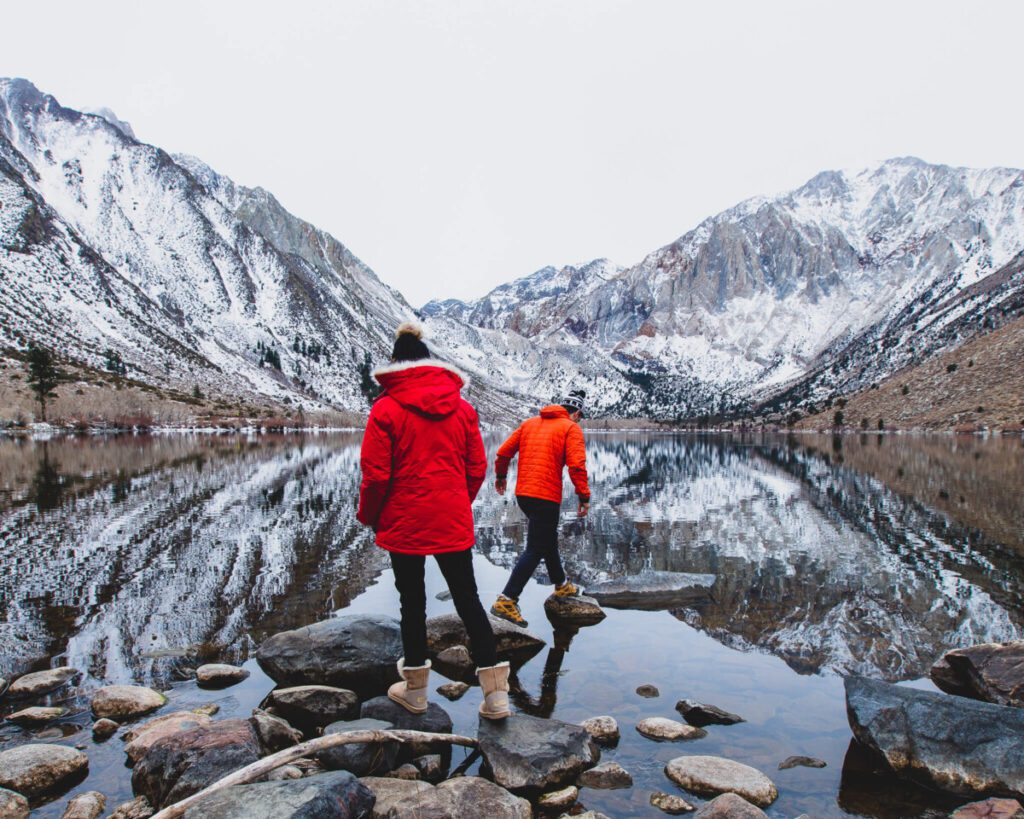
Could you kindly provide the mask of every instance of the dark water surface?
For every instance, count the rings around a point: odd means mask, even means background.
[[[928,668],[945,650],[974,643],[1019,638],[1024,624],[1024,448],[1020,439],[889,436],[722,437],[615,433],[587,437],[594,501],[588,520],[564,514],[561,545],[570,574],[584,584],[650,569],[717,574],[713,598],[695,608],[654,612],[609,610],[606,621],[575,633],[553,632],[542,611],[548,581],[530,584],[523,598],[524,614],[549,646],[519,671],[514,701],[519,710],[572,722],[607,713],[619,720],[623,741],[602,755],[631,771],[636,785],[627,791],[582,790],[581,803],[615,817],[664,815],[648,804],[652,791],[679,792],[663,774],[664,763],[681,753],[721,754],[768,773],[781,791],[770,816],[923,816],[959,803],[879,777],[851,746],[840,675],[852,672],[929,689]],[[354,519],[360,436],[339,434],[303,437],[141,437],[0,442],[0,677],[66,664],[85,672],[80,689],[58,695],[73,713],[43,731],[0,726],[0,748],[35,739],[84,746],[91,759],[89,778],[34,814],[59,817],[68,795],[93,788],[106,793],[109,808],[132,797],[120,739],[92,742],[87,691],[103,683],[139,682],[169,690],[170,709],[217,701],[221,716],[247,715],[273,685],[250,658],[265,636],[342,612],[398,612],[388,560]],[[514,502],[496,496],[487,484],[477,504],[479,584],[488,606],[524,543],[524,520]],[[673,704],[684,697],[713,703],[748,719],[738,726],[710,726],[707,738],[687,743],[655,743],[635,733],[635,722],[646,716],[677,717]],[[191,669],[210,660],[240,663],[253,672],[245,683],[222,691],[201,691],[189,679]],[[475,734],[478,689],[453,704],[438,698],[462,733]],[[777,770],[778,762],[793,754],[820,757],[828,768]],[[451,611],[451,603],[434,599],[444,582],[433,566],[427,577],[431,614]],[[633,692],[641,683],[654,683],[662,696],[645,700]],[[0,715],[15,709],[8,700],[0,700]]]

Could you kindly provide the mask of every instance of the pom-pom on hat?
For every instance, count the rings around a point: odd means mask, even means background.
[[[557,402],[570,411],[579,411],[582,415],[585,411],[585,400],[586,394],[584,390],[570,390],[568,394],[559,399]]]
[[[392,362],[412,361],[426,359],[431,357],[429,349],[422,339],[423,329],[417,322],[404,322],[396,329],[395,340],[392,355]]]
[[[396,340],[404,335],[410,335],[417,339],[422,339],[423,333],[423,329],[421,325],[416,322],[411,321],[400,324],[395,333]]]

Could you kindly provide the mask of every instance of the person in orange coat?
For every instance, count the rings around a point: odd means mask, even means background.
[[[583,518],[588,513],[590,499],[584,437],[578,422],[583,417],[585,394],[582,390],[574,390],[556,404],[545,406],[538,416],[525,420],[498,449],[495,464],[495,490],[504,496],[507,486],[507,472],[512,459],[519,453],[519,465],[515,492],[518,504],[528,518],[526,549],[517,562],[503,591],[491,609],[491,613],[518,626],[528,625],[519,608],[518,597],[541,561],[545,562],[550,579],[556,585],[554,596],[565,597],[580,595],[580,589],[567,579],[558,553],[558,528],[562,495],[562,473],[566,465],[579,500],[578,515]]]

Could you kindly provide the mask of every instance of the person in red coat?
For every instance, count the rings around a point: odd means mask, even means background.
[[[387,696],[415,714],[427,711],[427,685],[431,663],[427,657],[425,556],[433,555],[447,583],[458,615],[464,622],[484,696],[479,714],[492,720],[509,716],[508,683],[509,663],[497,663],[494,634],[478,596],[472,560],[475,537],[471,505],[485,479],[487,462],[475,409],[459,394],[467,381],[456,368],[432,358],[417,324],[403,324],[397,331],[391,364],[372,374],[384,389],[371,408],[361,450],[362,477],[357,519],[374,530],[377,545],[389,552],[401,606],[401,627],[404,655],[397,663],[402,681],[391,686]]]

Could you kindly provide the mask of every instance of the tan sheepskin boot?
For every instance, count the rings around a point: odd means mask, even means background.
[[[483,691],[484,698],[479,708],[480,715],[488,719],[501,719],[511,716],[511,711],[509,705],[509,686],[508,682],[510,670],[509,662],[505,661],[493,666],[476,669],[478,678]]]
[[[402,680],[390,686],[388,690],[388,698],[399,704],[412,713],[421,714],[427,711],[427,687],[431,663],[428,659],[425,665],[416,667],[405,667],[403,658],[398,661],[397,668]]]

